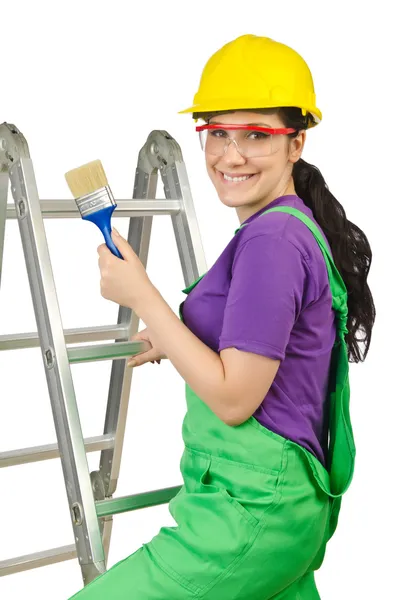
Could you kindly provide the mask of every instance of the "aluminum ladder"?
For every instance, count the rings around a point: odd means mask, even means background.
[[[92,327],[64,330],[62,324],[44,226],[44,218],[81,218],[74,200],[39,200],[33,165],[26,140],[14,124],[3,123],[0,127],[0,286],[6,219],[18,219],[19,226],[38,332],[0,336],[0,350],[14,350],[40,346],[56,431],[57,443],[0,452],[0,468],[57,458],[61,460],[74,536],[74,544],[0,561],[0,575],[6,575],[75,558],[79,559],[84,586],[105,571],[107,560],[114,514],[169,502],[179,490],[178,486],[113,499],[117,486],[131,385],[132,370],[126,366],[126,358],[150,348],[148,342],[128,341],[139,329],[139,319],[130,308],[119,307],[117,324],[112,326]],[[132,200],[118,200],[114,216],[129,217],[128,241],[146,268],[153,215],[171,215],[186,288],[207,270],[205,258],[186,170],[180,146],[165,130],[153,130],[138,155]],[[83,439],[70,364],[98,360],[112,360],[112,365],[103,435]],[[99,469],[90,473],[85,452],[101,451]],[[156,199],[158,169],[163,182],[165,199]],[[6,204],[10,182],[14,203]]]

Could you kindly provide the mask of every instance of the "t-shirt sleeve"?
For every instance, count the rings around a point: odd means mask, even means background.
[[[299,249],[286,239],[265,235],[258,235],[244,242],[237,250],[233,261],[231,282],[224,313],[218,351],[230,347],[263,355],[275,359],[283,360],[292,329],[301,311],[308,274],[307,262]]]

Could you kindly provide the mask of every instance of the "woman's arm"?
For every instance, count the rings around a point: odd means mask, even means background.
[[[221,351],[220,355],[216,353],[191,332],[172,310],[155,286],[150,285],[147,294],[141,296],[140,302],[134,304],[134,310],[147,326],[154,344],[161,348],[181,376],[192,389],[211,409],[221,420],[230,425],[237,425],[247,420],[261,403],[268,391],[276,373],[280,362],[260,355],[229,348]]]

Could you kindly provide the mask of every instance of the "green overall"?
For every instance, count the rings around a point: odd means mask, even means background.
[[[326,545],[336,528],[342,496],[350,484],[354,470],[355,449],[349,414],[349,369],[346,343],[347,295],[345,286],[318,228],[305,214],[291,207],[281,206],[265,211],[261,216],[274,211],[286,212],[298,218],[308,226],[321,248],[327,267],[332,295],[332,306],[336,314],[337,334],[332,352],[329,390],[329,445],[327,469],[307,449],[264,428],[253,416],[239,426],[226,426],[186,384],[187,411],[182,430],[185,447],[180,464],[184,485],[169,505],[170,512],[176,522],[177,527],[165,527],[147,544],[97,578],[72,598],[79,600],[179,600],[183,599],[222,600],[316,600],[320,599],[313,575],[323,562]],[[204,275],[182,291],[187,295]]]

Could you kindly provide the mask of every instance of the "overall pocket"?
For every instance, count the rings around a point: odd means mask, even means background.
[[[273,505],[280,473],[272,472],[268,469],[232,460],[212,454],[207,456],[207,467],[200,480],[201,490],[205,492],[218,491],[223,495],[234,508],[238,512],[250,523],[255,527],[264,520],[267,510]]]
[[[227,460],[187,449],[181,463],[186,484],[170,503],[169,509],[178,527],[164,528],[150,543],[168,574],[194,593],[211,585],[245,555],[252,545],[261,526],[261,516],[274,500],[277,477],[273,476],[272,482],[267,482],[268,488],[261,492],[262,514],[251,490],[251,499],[247,492],[251,481],[255,490],[260,480],[270,475],[245,469]]]

